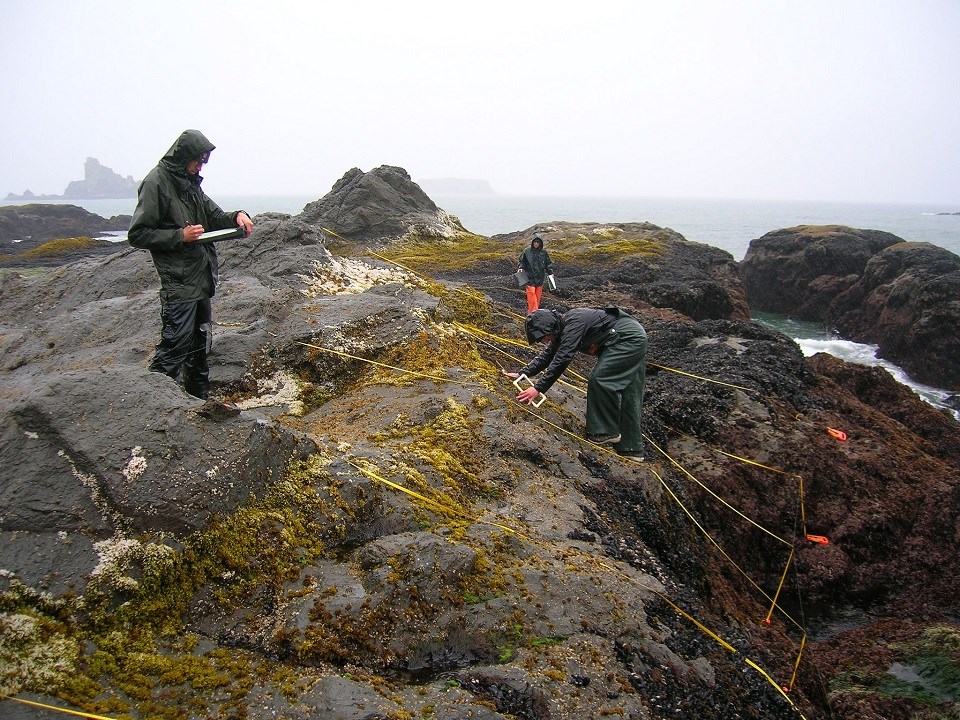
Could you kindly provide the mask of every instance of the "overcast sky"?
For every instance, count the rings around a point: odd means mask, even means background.
[[[956,0],[596,0],[574,3],[487,0],[473,3],[440,1],[242,2],[0,0],[0,192],[62,193],[69,181],[82,178],[87,156],[139,181],[185,128],[201,129],[218,148],[204,174],[208,194],[306,194],[321,198],[350,167],[402,166],[416,179],[450,177],[487,179],[502,194],[697,197],[942,203],[960,207],[960,3]]]

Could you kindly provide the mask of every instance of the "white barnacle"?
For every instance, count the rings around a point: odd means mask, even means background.
[[[139,478],[145,471],[147,467],[147,460],[142,454],[142,446],[136,446],[131,449],[131,456],[126,465],[121,471],[128,482]]]

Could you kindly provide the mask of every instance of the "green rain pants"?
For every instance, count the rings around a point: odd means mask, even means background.
[[[615,339],[600,351],[597,364],[588,379],[586,418],[586,432],[590,435],[621,435],[621,441],[613,446],[617,452],[643,451],[644,447],[641,433],[641,416],[645,379],[647,340],[646,333],[638,321],[631,317],[621,317],[614,326]]]

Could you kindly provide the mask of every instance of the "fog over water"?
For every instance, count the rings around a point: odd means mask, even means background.
[[[478,4],[373,0],[364,3],[206,2],[123,3],[112,0],[4,0],[0,5],[2,82],[0,86],[0,198],[9,193],[61,194],[69,181],[79,179],[88,155],[124,176],[143,177],[185,127],[199,128],[218,146],[205,173],[212,195],[301,194],[322,197],[347,168],[401,165],[415,178],[483,178],[503,195],[766,199],[932,204],[943,210],[960,211],[960,92],[960,4],[953,0],[730,0],[605,0],[584,4],[492,1]]]

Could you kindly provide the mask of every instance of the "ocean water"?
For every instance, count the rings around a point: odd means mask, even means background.
[[[908,387],[922,399],[934,406],[948,411],[960,422],[960,411],[955,408],[956,393],[916,382],[901,368],[893,363],[877,356],[878,345],[858,343],[843,339],[835,332],[821,324],[802,321],[766,312],[754,312],[753,319],[760,323],[773,328],[791,337],[799,346],[804,356],[808,357],[821,352],[830,354],[856,364],[881,367],[888,371],[895,380]]]
[[[553,221],[588,222],[648,222],[675,230],[688,239],[726,250],[737,260],[742,260],[751,241],[773,230],[808,224],[835,224],[890,232],[906,240],[930,242],[960,255],[960,215],[939,214],[960,212],[960,198],[956,207],[939,205],[661,198],[519,196],[493,195],[489,196],[433,196],[437,205],[460,220],[467,230],[487,236],[518,231]],[[842,340],[826,329],[759,312],[755,319],[788,334],[796,340],[806,355],[824,351],[852,362],[883,367],[933,405],[943,408],[951,393],[913,382],[902,369],[876,357],[876,347]],[[300,213],[305,205],[325,195],[325,191],[310,195],[214,195],[214,199],[225,209],[243,209],[252,215],[267,212]],[[89,211],[106,217],[134,212],[135,199],[74,201]],[[1,200],[0,204],[17,204]]]
[[[458,218],[468,230],[486,236],[517,231],[552,221],[590,222],[648,222],[675,230],[691,241],[703,243],[726,250],[741,261],[751,241],[770,231],[807,224],[835,224],[890,232],[906,240],[930,242],[960,255],[960,215],[938,215],[945,212],[960,212],[960,197],[956,206],[904,204],[843,203],[790,201],[607,197],[492,196],[433,196],[437,205]],[[322,197],[325,193],[310,195],[213,195],[214,199],[225,209],[244,209],[252,215],[270,211],[298,214],[306,204]],[[73,201],[77,205],[105,217],[120,214],[133,214],[135,199]],[[0,204],[16,204],[1,200]]]

